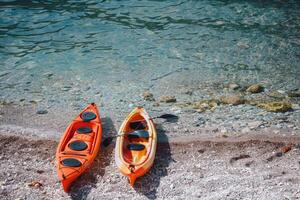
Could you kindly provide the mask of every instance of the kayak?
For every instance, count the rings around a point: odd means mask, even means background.
[[[156,152],[157,142],[157,133],[154,124],[152,120],[147,113],[143,107],[137,107],[129,114],[122,124],[119,131],[116,143],[115,152],[115,161],[117,166],[123,175],[127,176],[132,187],[133,187],[136,179],[141,176],[148,172],[153,164]]]
[[[102,130],[100,117],[99,112],[95,104],[96,103],[91,103],[75,118],[67,128],[62,137],[58,146],[56,154],[56,164],[58,176],[62,184],[64,191],[68,192],[71,184],[91,165],[100,149],[101,140],[102,136]]]

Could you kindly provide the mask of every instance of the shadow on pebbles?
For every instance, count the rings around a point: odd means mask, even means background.
[[[276,142],[253,140],[238,142],[219,142],[197,141],[185,143],[173,142],[169,144],[159,144],[156,159],[153,167],[149,173],[137,180],[135,188],[131,188],[126,178],[119,173],[113,159],[114,145],[112,144],[102,149],[92,167],[73,184],[70,194],[64,193],[57,178],[55,168],[55,152],[58,142],[47,140],[33,140],[12,136],[6,136],[0,135],[0,199],[115,199],[122,199],[126,198],[135,199],[225,199],[286,199],[300,198],[299,186],[300,182],[299,162],[300,158],[300,146],[296,144],[288,144],[281,142]]]

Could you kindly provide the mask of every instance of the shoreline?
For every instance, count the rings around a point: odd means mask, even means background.
[[[225,105],[220,105],[213,111],[204,112],[198,113],[188,108],[179,108],[174,104],[166,104],[159,107],[146,108],[149,114],[154,117],[166,113],[175,114],[179,118],[174,120],[154,119],[158,132],[166,133],[169,139],[178,137],[207,138],[222,138],[241,137],[255,135],[263,135],[289,137],[294,137],[299,136],[300,124],[299,118],[300,116],[300,109],[296,109],[292,112],[276,113],[267,112],[249,105],[239,105],[235,106]],[[67,126],[79,112],[77,109],[70,109],[55,107],[47,109],[45,113],[39,114],[41,110],[37,105],[28,105],[24,106],[18,105],[0,105],[0,131],[13,132],[21,132],[21,135],[35,135],[47,138],[54,138],[59,139]],[[100,107],[100,115],[102,120],[102,124],[104,128],[102,137],[115,136],[123,120],[132,109],[132,108],[116,112],[104,107]]]

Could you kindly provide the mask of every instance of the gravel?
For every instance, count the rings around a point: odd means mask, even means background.
[[[159,143],[154,164],[150,172],[137,180],[135,187],[131,188],[127,180],[117,169],[113,159],[114,151],[113,145],[103,148],[93,164],[82,176],[73,183],[69,194],[63,192],[55,171],[54,157],[57,141],[34,139],[12,136],[0,135],[1,156],[6,158],[6,162],[0,162],[0,177],[1,181],[0,194],[0,199],[15,199],[19,198],[28,199],[119,199],[127,198],[132,199],[242,199],[296,199],[300,198],[299,189],[300,182],[299,177],[300,173],[299,168],[300,138],[289,143],[292,149],[285,153],[279,152],[288,142],[265,140],[234,140],[230,139],[210,141],[190,139],[189,141],[181,140],[174,140],[167,143]],[[19,154],[11,156],[18,149]]]

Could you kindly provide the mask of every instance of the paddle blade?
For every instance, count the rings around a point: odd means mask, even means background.
[[[164,114],[158,117],[156,118],[170,119],[178,119],[178,116],[171,114]]]

